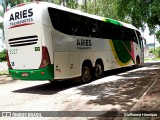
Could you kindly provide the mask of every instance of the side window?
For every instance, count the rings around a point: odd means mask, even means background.
[[[112,26],[112,24],[105,22],[101,21],[99,25],[99,28],[101,32],[100,32],[99,36],[102,38],[112,39],[114,36]]]
[[[136,31],[138,39],[138,41],[141,49],[142,47],[143,49],[143,41],[141,35],[139,31]]]
[[[82,35],[83,37],[83,26],[85,25],[82,25],[81,18],[81,16],[75,14],[60,10],[54,8],[50,8],[50,6],[48,9],[50,17],[53,27],[59,31],[69,35]]]
[[[130,37],[129,38],[130,35],[129,30],[127,28],[123,27],[122,30],[122,37],[123,35],[122,40],[129,41]]]
[[[120,36],[121,32],[120,30],[120,26],[116,25],[113,24],[112,27],[112,38],[118,40],[120,40]]]
[[[132,41],[138,44],[138,42],[136,38],[136,35],[133,29],[129,29],[129,28],[122,27],[120,33],[121,33],[120,38],[121,40],[128,41]]]
[[[51,21],[53,27],[58,30],[60,29],[59,24],[59,17],[58,10],[54,8],[50,8],[49,6],[48,10]]]
[[[67,25],[68,23],[68,29],[69,27],[68,31],[69,30],[71,35],[78,35],[76,36],[81,35],[82,35],[81,19],[81,16],[79,16],[75,14],[71,13],[67,13],[68,15],[67,14],[68,18],[67,20],[70,22],[66,23]]]
[[[138,43],[135,32],[133,29],[130,29],[131,36],[130,34],[131,38],[130,37],[131,40],[132,41],[138,44]]]

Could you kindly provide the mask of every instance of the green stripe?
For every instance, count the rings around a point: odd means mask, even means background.
[[[17,70],[9,69],[10,77],[11,75],[12,79],[27,80],[54,80],[54,65],[49,65],[44,68],[32,70]],[[28,73],[28,76],[22,76],[22,73]],[[43,75],[41,74],[43,71],[44,73]]]
[[[131,51],[131,48],[130,41],[123,41],[123,44],[121,40],[112,40],[116,54],[117,54],[117,56],[122,63],[126,63],[131,60],[131,56],[127,50],[128,49],[130,51]],[[127,48],[127,49],[125,48],[126,45]],[[125,45],[124,47],[124,43]]]
[[[106,18],[106,22],[111,23],[116,25],[123,26],[121,23],[116,20],[108,18]]]

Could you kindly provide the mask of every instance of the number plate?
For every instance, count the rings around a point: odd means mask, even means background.
[[[28,73],[22,73],[22,76],[26,77],[27,75],[28,77]]]

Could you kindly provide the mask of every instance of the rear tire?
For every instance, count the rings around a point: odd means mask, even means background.
[[[50,83],[53,84],[55,83],[55,81],[49,80]]]
[[[103,77],[104,71],[104,69],[103,64],[98,62],[98,64],[97,62],[95,66],[94,73],[96,78],[100,78]]]
[[[92,73],[91,68],[89,65],[84,65],[83,64],[82,69],[81,82],[86,83],[90,81],[92,77]]]
[[[138,68],[140,63],[140,60],[138,56],[136,59],[136,64],[133,66],[136,68]]]

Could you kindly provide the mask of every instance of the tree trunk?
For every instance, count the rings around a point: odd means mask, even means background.
[[[62,0],[62,3],[64,7],[65,5],[65,0]]]
[[[95,12],[94,10],[96,16],[97,13],[96,12],[96,0],[94,0],[94,8]]]
[[[87,0],[85,0],[85,11],[87,14]]]
[[[5,12],[7,10],[8,2],[9,1],[5,0],[4,7]]]

